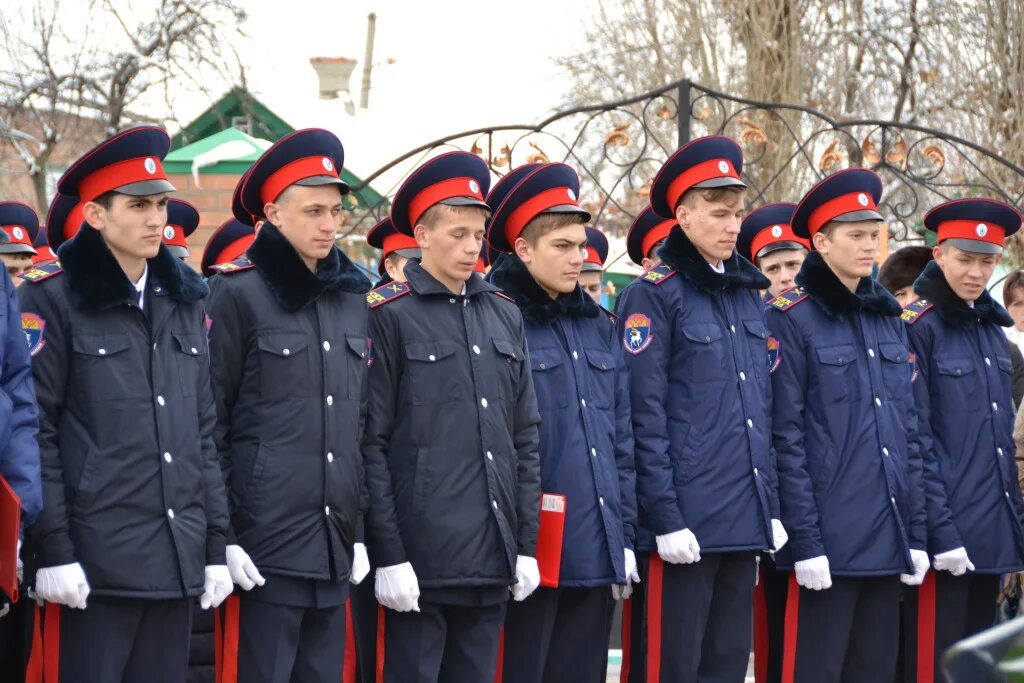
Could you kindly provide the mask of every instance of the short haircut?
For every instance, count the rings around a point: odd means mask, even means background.
[[[894,294],[901,289],[912,286],[932,259],[932,248],[916,245],[903,247],[891,253],[882,265],[878,273],[878,281],[885,289]]]
[[[384,261],[391,263],[393,267],[397,268],[401,262],[402,259],[409,260],[409,257],[404,256],[400,254],[396,251],[391,251],[384,257]]]
[[[113,203],[114,197],[121,193],[114,190],[110,190],[100,195],[91,201],[108,210],[110,209]]]
[[[707,203],[714,203],[726,201],[730,197],[738,197],[746,193],[746,188],[735,186],[727,186],[716,188],[691,188],[685,191],[676,204],[676,209],[680,204],[685,205],[689,208],[694,208],[697,196],[702,197]]]
[[[463,215],[470,215],[477,214],[483,216],[485,222],[488,216],[488,211],[481,206],[471,205],[463,205],[455,206],[439,203],[431,206],[420,216],[417,223],[430,228],[434,227],[435,223],[441,216],[446,214]]]
[[[523,229],[519,236],[528,242],[531,246],[535,246],[541,237],[555,230],[575,224],[584,225],[585,223],[582,215],[575,213],[541,213],[529,221]]]
[[[1024,271],[1020,270],[1015,270],[1005,279],[1002,291],[1002,295],[1004,306],[1008,307],[1019,297],[1024,296]]]

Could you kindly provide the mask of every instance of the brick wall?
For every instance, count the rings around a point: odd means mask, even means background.
[[[240,177],[239,175],[201,175],[199,187],[190,174],[169,174],[168,179],[178,189],[172,196],[193,204],[200,213],[200,225],[189,239],[190,263],[198,270],[204,248],[212,232],[231,217],[231,200],[233,191]]]

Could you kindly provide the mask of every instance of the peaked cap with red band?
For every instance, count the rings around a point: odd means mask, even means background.
[[[677,205],[687,190],[694,188],[747,187],[740,178],[743,165],[742,151],[738,144],[730,138],[716,135],[698,138],[686,144],[669,157],[654,178],[650,193],[650,203],[654,211],[664,219],[674,218]]]
[[[240,180],[233,195],[232,208],[235,217],[244,223],[255,225],[256,221],[265,219],[264,208],[267,203],[272,203],[291,185],[311,186],[336,185],[342,195],[348,193],[349,187],[340,177],[344,160],[343,146],[337,136],[327,130],[312,128],[296,131],[280,139],[264,152]]]
[[[453,206],[476,206],[486,209],[490,208],[484,200],[490,186],[490,173],[486,163],[478,156],[468,152],[452,151],[430,159],[414,170],[397,191],[392,203],[390,218],[396,230],[409,236],[414,235],[414,228],[427,209],[437,204]]]
[[[162,234],[162,241],[174,256],[180,258],[188,258],[189,254],[187,239],[198,227],[200,219],[199,212],[189,203],[179,199],[170,199],[167,206],[168,216],[167,223]]]
[[[208,277],[214,274],[213,267],[221,264],[230,262],[241,258],[255,239],[255,228],[235,219],[229,219],[214,231],[205,245],[201,259],[201,269],[204,276]]]
[[[851,222],[884,220],[877,208],[882,196],[882,181],[875,172],[863,168],[852,168],[839,171],[825,178],[807,192],[794,211],[791,226],[795,235],[808,240],[830,221]]]
[[[1006,239],[1018,232],[1021,226],[1022,216],[1015,208],[1002,202],[985,199],[968,198],[949,201],[931,209],[924,217],[925,228],[937,235],[937,245],[949,240],[955,246],[965,251],[990,254],[1001,253]]]
[[[118,133],[87,152],[68,168],[58,182],[57,190],[62,194],[78,197],[83,204],[112,191],[135,196],[144,196],[176,191],[174,187],[168,180],[162,162],[170,147],[170,138],[163,129],[153,126],[141,126]]]
[[[35,240],[39,233],[39,226],[38,217],[32,208],[20,202],[0,202],[0,227],[7,239],[0,243],[0,253],[23,253],[33,255],[37,253],[33,246]]]
[[[631,260],[638,265],[642,265],[643,259],[646,258],[653,246],[667,237],[673,227],[678,225],[674,218],[666,219],[656,214],[652,208],[647,207],[636,216],[628,231],[626,240],[627,252]]]
[[[372,227],[367,233],[366,240],[370,246],[382,251],[378,264],[378,274],[382,276],[385,272],[384,259],[393,252],[405,252],[400,254],[409,258],[417,258],[421,255],[419,245],[415,238],[398,232],[395,228],[390,218],[385,218]]]
[[[488,225],[487,240],[493,249],[506,253],[512,253],[515,241],[529,222],[543,213],[561,213],[579,215],[583,222],[590,221],[591,215],[579,206],[579,178],[574,169],[564,163],[548,163],[539,166],[528,173],[508,191],[494,210]]]
[[[764,205],[749,213],[742,222],[737,242],[737,251],[741,256],[754,263],[761,257],[774,251],[799,248],[810,249],[810,242],[794,233],[791,226],[791,220],[797,205],[790,203],[773,203]]]
[[[33,265],[36,265],[56,260],[57,256],[50,247],[47,240],[47,234],[46,230],[40,230],[33,244],[37,254],[32,259]]]
[[[587,225],[585,230],[587,242],[585,249],[585,256],[582,271],[603,271],[604,264],[607,259],[609,248],[609,244],[607,238],[603,232],[592,226]]]
[[[84,221],[82,210],[82,204],[76,196],[65,195],[58,192],[50,204],[46,218],[46,232],[48,244],[54,252],[66,241],[70,239],[78,232]]]

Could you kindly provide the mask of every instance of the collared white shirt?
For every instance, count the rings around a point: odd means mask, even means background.
[[[138,302],[140,309],[144,307],[144,295],[148,273],[148,261],[144,266],[144,270],[138,281],[133,285],[137,291],[139,296]]]
[[[709,262],[709,267],[714,271],[720,274],[724,274],[725,270],[724,261],[720,261],[717,265],[711,264]]]

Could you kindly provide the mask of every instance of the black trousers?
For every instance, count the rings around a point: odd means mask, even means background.
[[[782,670],[785,612],[790,573],[778,570],[772,557],[767,554],[761,554],[758,584],[754,593],[754,633],[755,679],[756,683],[782,683]]]
[[[928,573],[923,584],[916,588],[905,587],[903,591],[903,623],[904,633],[903,680],[907,683],[946,683],[947,679],[942,670],[941,661],[945,651],[957,641],[984,630],[993,625],[997,609],[996,600],[999,593],[999,575],[979,575],[970,573],[956,577],[947,572],[933,572]]]
[[[374,575],[372,571],[360,584],[350,587],[349,604],[351,616],[351,631],[347,636],[355,653],[355,663],[353,680],[358,683],[376,683],[379,614],[384,608],[376,601],[375,592]],[[346,658],[346,671],[351,670],[352,666]]]
[[[31,639],[33,601],[23,593],[18,603],[7,603],[5,596],[0,595],[0,611],[6,606],[7,612],[0,618],[0,682],[20,683],[24,681]]]
[[[499,637],[506,613],[507,602],[483,605],[450,604],[424,601],[422,595],[419,601],[420,612],[401,613],[384,609],[385,639],[383,677],[385,683],[490,683],[496,676]]]
[[[48,672],[56,665],[59,683],[95,683],[101,681],[112,681],[120,683],[183,683],[187,675],[193,599],[151,600],[95,597],[91,596],[85,610],[73,609],[53,604],[45,605],[42,627],[43,668]]]
[[[607,676],[607,655],[614,604],[610,586],[590,588],[539,588],[523,602],[510,602],[504,626],[500,683],[562,683],[566,681],[604,681]]]
[[[640,584],[634,584],[631,597],[622,603],[622,659],[620,671],[620,683],[646,683],[646,648],[644,644],[645,601],[649,571],[649,553],[638,553],[636,557],[638,566],[638,573],[641,579]]]
[[[698,563],[686,565],[664,563],[656,553],[651,553],[646,592],[645,634],[647,681],[670,683],[744,683],[752,639],[752,605],[756,566],[755,552],[707,554]]]
[[[814,591],[799,587],[791,574],[787,601],[783,677],[784,683],[870,683],[891,681],[897,658],[901,585],[898,576],[859,578],[833,576],[831,589]]]

